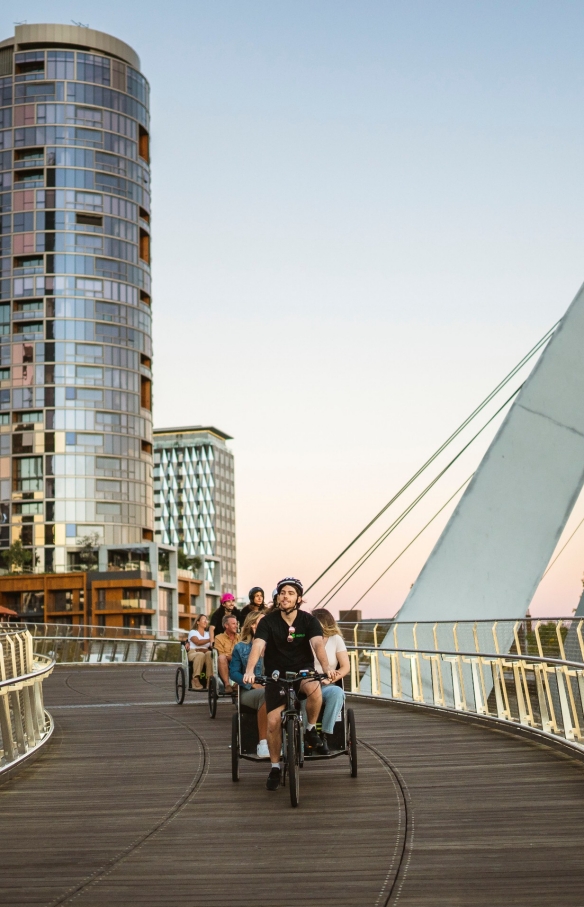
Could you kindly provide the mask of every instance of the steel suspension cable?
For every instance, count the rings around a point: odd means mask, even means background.
[[[422,528],[400,552],[388,566],[356,601],[348,611],[344,612],[345,616],[343,619],[346,619],[346,615],[352,611],[397,562],[431,524],[459,493],[474,475],[474,471],[459,487],[443,505],[438,509],[427,523]]]
[[[520,391],[523,385],[520,385],[479,430],[461,449],[449,463],[444,467],[396,519],[378,538],[370,547],[328,591],[319,601],[315,607],[328,604],[377,549],[436,484],[488,426],[492,422]]]
[[[558,320],[496,387],[417,471],[398,491],[341,552],[305,590],[307,592],[314,587],[387,510],[416,480],[479,414],[509,382],[520,370],[550,339],[560,322]]]

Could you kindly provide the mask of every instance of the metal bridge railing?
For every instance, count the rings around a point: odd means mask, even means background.
[[[0,633],[0,776],[33,754],[50,738],[53,728],[51,716],[44,710],[42,684],[53,669],[55,663],[50,657],[34,654],[31,634],[27,631]]]
[[[178,663],[181,659],[181,643],[165,640],[80,637],[38,636],[32,638],[35,654],[51,658],[57,665],[123,663],[133,664],[142,663]]]
[[[518,620],[499,619],[495,620],[419,622],[405,622],[386,619],[352,622],[346,621],[339,624],[346,642],[355,646],[382,646],[392,648],[426,649],[485,652],[492,651],[496,653],[509,652],[513,654],[584,662],[584,645],[583,641],[584,619],[572,617],[543,617]]]
[[[57,637],[80,638],[88,637],[101,638],[142,639],[153,638],[152,632],[148,633],[138,628],[115,627],[96,625],[74,625],[55,622],[51,623],[23,622],[12,621],[1,623],[2,630],[28,630],[33,637]]]
[[[532,729],[553,738],[562,740],[584,752],[584,663],[534,656],[466,651],[442,651],[405,648],[394,649],[349,646],[349,655],[351,668],[348,687],[351,693],[423,705],[478,716]]]

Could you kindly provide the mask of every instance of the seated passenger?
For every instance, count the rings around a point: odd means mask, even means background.
[[[248,593],[249,603],[241,611],[239,617],[241,628],[249,613],[263,613],[266,609],[264,598],[264,590],[260,587],[253,587]]]
[[[234,647],[240,640],[237,617],[227,614],[222,619],[223,632],[216,636],[214,640],[214,647],[218,655],[218,668],[219,674],[225,685],[225,689],[226,693],[233,693],[233,688],[229,682],[229,667],[231,660]]]
[[[215,636],[220,634],[223,626],[223,618],[230,615],[235,616],[239,624],[240,618],[240,612],[237,608],[234,596],[230,593],[226,593],[221,596],[220,605],[212,614],[210,620],[210,626],[211,642],[213,643]]]
[[[193,628],[188,636],[188,659],[192,664],[192,689],[202,691],[204,687],[201,681],[201,673],[205,673],[207,680],[213,675],[210,634],[208,628],[208,619],[206,615],[199,615],[195,618]]]
[[[229,676],[239,687],[240,703],[256,710],[257,714],[259,741],[256,754],[260,757],[269,757],[269,751],[267,741],[267,717],[264,687],[260,684],[255,684],[244,683],[243,677],[257,626],[264,614],[251,612],[245,620],[241,632],[241,641],[235,645],[230,666]],[[254,670],[255,676],[260,677],[263,672],[263,659],[260,658]]]
[[[322,720],[322,731],[324,744],[320,752],[329,752],[328,737],[332,737],[335,723],[340,717],[345,697],[344,690],[335,683],[350,672],[350,663],[347,648],[339,627],[332,614],[325,608],[313,610],[312,614],[319,622],[323,631],[326,652],[330,666],[334,671],[334,677],[330,680],[326,679],[322,681],[322,696],[324,708]],[[322,668],[315,655],[315,668],[317,672],[322,672]]]

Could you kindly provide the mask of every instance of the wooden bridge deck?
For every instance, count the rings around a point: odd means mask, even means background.
[[[287,790],[265,791],[266,767],[244,762],[239,785],[230,778],[230,703],[220,703],[216,720],[210,721],[204,699],[190,695],[182,709],[172,703],[173,669],[116,666],[57,670],[46,686],[46,701],[56,720],[56,740],[38,761],[0,788],[0,903],[3,907],[75,905],[79,907],[161,907],[168,904],[196,907],[374,907],[398,903],[407,907],[491,907],[505,905],[581,907],[584,903],[584,767],[550,750],[487,728],[388,704],[359,702],[355,705],[360,746],[359,778],[350,779],[347,758],[306,766],[301,775],[301,805],[291,810]]]

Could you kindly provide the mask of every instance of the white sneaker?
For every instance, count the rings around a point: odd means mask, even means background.
[[[257,746],[257,757],[269,757],[269,750],[267,740],[261,740]]]

